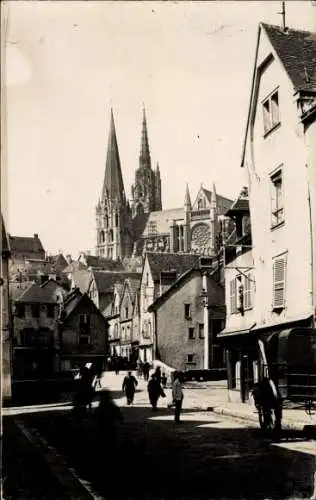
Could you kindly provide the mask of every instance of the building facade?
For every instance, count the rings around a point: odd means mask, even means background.
[[[316,74],[315,70],[316,48],[316,34],[264,24],[259,25],[253,81],[241,166],[247,170],[249,185],[249,201],[251,221],[252,251],[242,255],[243,265],[254,268],[254,300],[252,310],[240,318],[241,312],[237,311],[229,317],[227,326],[235,330],[234,336],[240,338],[239,346],[246,341],[249,347],[255,340],[267,341],[268,337],[286,329],[289,335],[293,327],[315,328],[315,243],[316,135]],[[246,372],[239,377],[250,380],[255,376],[252,357],[244,351],[244,361],[240,369]],[[227,277],[229,283],[240,273],[236,262],[235,267]],[[233,331],[223,332],[226,341]],[[242,294],[243,302],[247,301],[245,288]],[[237,329],[248,327],[239,336]],[[248,395],[241,392],[241,399],[246,400]],[[258,351],[258,361],[263,357]]]
[[[149,307],[149,311],[153,312],[154,318],[154,332],[156,357],[170,367],[180,371],[191,370],[202,370],[205,366],[205,335],[208,335],[208,357],[209,361],[208,368],[223,368],[225,364],[224,349],[217,343],[217,334],[223,329],[225,321],[225,299],[223,287],[215,281],[209,267],[207,272],[197,266],[182,275]],[[207,291],[204,290],[203,274],[206,274]],[[205,326],[205,307],[207,307],[208,324]]]
[[[12,380],[12,355],[11,332],[12,328],[10,311],[9,292],[9,269],[10,249],[3,218],[1,213],[1,267],[0,272],[1,286],[1,331],[1,352],[2,400],[4,405],[9,404],[11,400],[12,392],[12,388],[11,384]]]

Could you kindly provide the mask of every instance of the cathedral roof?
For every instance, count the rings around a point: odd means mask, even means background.
[[[160,234],[169,234],[170,230],[170,225],[173,220],[184,220],[184,209],[182,206],[181,208],[169,209],[170,210],[155,211],[150,213],[142,236],[146,237],[153,232]]]
[[[102,192],[102,199],[106,199],[109,198],[121,202],[125,201],[125,193],[122,174],[117,140],[115,127],[113,113],[111,109],[110,128],[108,141],[108,145],[104,180]]]
[[[199,259],[199,256],[195,254],[183,253],[161,253],[149,252],[145,254],[148,260],[149,265],[151,270],[154,281],[159,281],[160,277],[160,273],[163,271],[176,271],[177,277],[181,275],[186,271],[192,268],[196,263]]]

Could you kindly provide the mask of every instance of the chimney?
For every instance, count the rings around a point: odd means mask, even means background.
[[[38,239],[38,233],[34,233],[34,239]]]
[[[160,296],[170,288],[177,278],[177,274],[175,270],[171,270],[173,271],[162,271],[160,274]]]

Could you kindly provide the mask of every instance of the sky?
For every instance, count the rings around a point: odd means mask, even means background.
[[[38,233],[47,252],[77,255],[79,251],[94,250],[96,242],[95,206],[102,189],[111,106],[114,114],[122,169],[126,193],[129,198],[139,155],[143,102],[146,108],[152,165],[159,161],[162,180],[163,209],[183,206],[186,182],[193,201],[201,184],[210,189],[214,181],[218,194],[234,199],[246,181],[240,161],[248,108],[258,22],[281,24],[281,1],[127,2],[60,1],[38,2],[8,1],[9,14],[6,47],[7,118],[7,151],[6,186],[8,203],[5,210],[7,229],[10,234],[28,236]],[[310,1],[286,1],[286,20],[289,27],[316,30],[316,6]]]

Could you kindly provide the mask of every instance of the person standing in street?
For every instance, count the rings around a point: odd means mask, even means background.
[[[175,421],[176,423],[180,423],[180,416],[182,407],[183,399],[183,390],[179,375],[176,371],[174,374],[174,380],[172,386],[172,395],[173,403],[175,407]]]
[[[131,405],[133,402],[136,389],[138,383],[135,377],[133,376],[131,371],[128,371],[128,372],[123,381],[122,387],[122,391],[125,392],[126,397],[127,401],[127,405]]]

